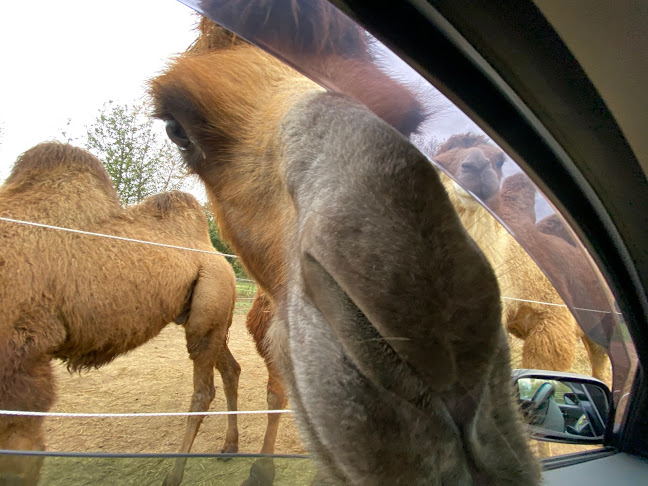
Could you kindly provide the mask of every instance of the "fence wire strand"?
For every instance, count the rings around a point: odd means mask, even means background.
[[[175,412],[152,412],[130,413],[97,413],[53,412],[22,411],[10,410],[0,410],[0,415],[32,416],[39,417],[55,417],[78,418],[127,418],[181,416],[181,417],[190,416],[202,416],[213,415],[217,416],[234,415],[249,415],[272,414],[291,414],[294,412],[288,408],[283,410],[258,410],[236,411]]]
[[[209,251],[166,244],[118,236],[92,232],[45,224],[12,219],[13,218],[0,217],[0,221],[37,227],[91,236],[100,237],[136,243],[182,250],[210,254],[219,255],[231,258],[240,258],[236,255],[213,251]]]
[[[187,416],[198,415],[202,416],[213,415],[238,415],[279,414],[291,414],[293,410],[266,410],[244,411],[184,412],[118,413],[81,413],[45,412],[0,410],[0,416],[5,415],[50,417],[85,418],[130,418],[176,416]],[[70,228],[3,217],[0,217],[0,221],[8,223],[25,225],[47,229],[103,238],[175,249],[223,256],[229,258],[240,258],[236,255],[215,251],[209,251],[149,241],[81,230]],[[564,304],[560,304],[503,296],[502,299],[532,303],[550,306],[569,307]],[[608,311],[573,307],[574,310],[610,314]],[[237,278],[237,281],[255,284],[255,280],[249,279]],[[254,297],[239,297],[238,300],[254,300]]]

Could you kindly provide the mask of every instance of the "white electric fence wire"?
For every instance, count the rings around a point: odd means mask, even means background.
[[[148,417],[206,415],[235,415],[281,413],[293,413],[292,410],[268,410],[246,411],[196,412],[171,412],[149,413],[74,413],[19,411],[0,410],[0,415],[38,416],[57,417],[74,417],[78,418],[89,417],[95,417],[99,418],[108,417],[118,418],[123,417]],[[0,221],[31,226],[92,236],[163,247],[196,252],[218,255],[231,258],[240,258],[236,255],[214,252],[171,245],[117,236],[74,229],[45,224],[0,217]],[[502,296],[503,299],[551,306],[566,307],[566,305]],[[609,314],[612,312],[599,310],[580,308],[574,308],[574,310]],[[255,283],[252,279],[236,279],[239,281]],[[240,298],[237,300],[254,300],[254,298]]]
[[[19,220],[4,217],[0,217],[0,221],[26,225],[62,231],[91,236],[101,237],[123,241],[145,244],[169,248],[223,256],[233,258],[238,258],[237,255],[221,253],[222,252],[211,251],[189,248],[166,244],[117,236],[67,228],[50,225]]]
[[[240,258],[236,255],[209,251],[171,245],[154,242],[98,233],[45,224],[13,219],[12,218],[0,217],[0,221],[11,223],[20,224],[73,233],[119,240],[124,241],[151,245],[189,251],[218,255],[231,258]],[[566,305],[503,296],[502,298],[508,300],[518,301],[558,307],[567,307]],[[610,311],[599,310],[575,307],[572,309],[583,311],[610,314]],[[240,281],[255,283],[253,279],[236,279]],[[254,298],[239,298],[239,300],[254,300]]]
[[[0,415],[34,416],[43,417],[61,417],[84,418],[121,418],[126,417],[130,418],[149,417],[183,416],[191,416],[196,415],[200,416],[213,415],[248,415],[271,414],[289,414],[294,412],[286,408],[285,410],[261,410],[243,411],[181,412],[121,413],[77,413],[55,412],[20,411],[4,410],[0,410]]]
[[[566,304],[558,304],[532,300],[517,298],[502,296],[502,299],[509,300],[524,302],[539,304],[550,306],[563,307],[567,308]],[[571,309],[576,310],[590,312],[606,314],[611,314],[611,311],[597,310],[584,308],[574,307]],[[615,312],[615,314],[621,315],[621,312]]]

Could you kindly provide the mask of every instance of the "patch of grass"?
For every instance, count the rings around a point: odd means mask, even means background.
[[[237,301],[235,305],[234,312],[235,315],[246,315],[249,311],[252,305],[252,301],[251,301],[245,300],[247,301]]]
[[[247,314],[252,305],[252,303],[257,291],[257,286],[255,281],[238,279],[236,284],[237,288],[237,301],[235,307],[235,314]]]

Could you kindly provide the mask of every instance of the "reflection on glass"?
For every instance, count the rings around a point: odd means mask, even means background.
[[[567,306],[584,333],[593,370],[601,367],[607,353],[612,361],[613,394],[618,412],[615,419],[617,426],[621,423],[625,407],[621,397],[629,392],[636,365],[636,358],[628,333],[615,308],[611,293],[586,251],[548,200],[508,157],[499,168],[499,191],[482,193],[473,190],[437,158],[440,142],[455,134],[478,130],[472,122],[441,96],[436,89],[378,41],[369,35],[350,38],[341,36],[342,40],[335,48],[335,56],[318,55],[317,49],[308,51],[304,46],[313,44],[313,37],[326,34],[331,29],[342,29],[350,20],[339,12],[322,9],[322,0],[302,0],[298,2],[300,11],[308,13],[308,27],[299,31],[295,26],[296,18],[278,2],[265,2],[264,9],[248,9],[244,12],[239,2],[224,2],[220,0],[183,0],[186,4],[253,43],[260,46],[324,86],[356,98],[372,109],[371,91],[397,82],[415,86],[421,105],[403,107],[398,99],[381,99],[381,103],[392,103],[392,111],[382,106],[382,113],[400,112],[411,108],[412,117],[398,117],[399,123],[392,123],[443,170],[448,173],[466,192],[480,201],[508,230],[542,269],[560,296],[557,302],[543,302],[555,306]],[[359,43],[371,43],[372,59],[356,58]],[[349,76],[349,69],[331,69],[332,63],[348,63],[349,59],[355,60],[353,73]],[[505,208],[500,193],[509,189],[513,204]],[[269,23],[282,26],[279,30],[266,27]],[[420,113],[436,114],[425,120]],[[299,38],[302,31],[312,38]],[[532,204],[521,204],[530,197]]]
[[[348,39],[339,48],[340,57],[324,61],[295,48],[301,40],[289,35],[290,43],[276,33],[262,30],[263,22],[241,14],[237,2],[186,0],[187,4],[276,55],[326,87],[355,97],[371,106],[371,92],[365,86],[388,86],[394,83],[405,83],[417,89],[420,106],[401,106],[398,99],[380,101],[394,104],[392,113],[412,112],[412,116],[401,116],[386,120],[402,132],[450,178],[449,188],[463,201],[478,199],[532,256],[558,292],[556,301],[546,297],[538,305],[567,306],[582,328],[594,351],[599,347],[608,353],[613,363],[613,390],[618,412],[614,421],[620,425],[637,361],[629,336],[604,281],[581,244],[547,199],[503,152],[481,134],[476,126],[439,94],[437,90],[379,42],[367,34],[366,38]],[[66,457],[57,456],[45,458],[42,484],[74,484],[158,484],[172,465],[172,458],[128,458]],[[534,424],[555,431],[585,437],[600,435],[600,424],[583,409],[582,391],[559,382],[521,381],[519,382],[520,398],[532,412]],[[213,458],[190,458],[184,480],[189,484],[237,484],[246,478],[253,458],[236,458],[226,462]],[[307,459],[279,459],[277,463],[278,476],[275,484],[282,484],[281,473],[286,475],[286,484],[308,484],[312,476],[313,466]],[[346,79],[333,77],[348,70],[327,68],[327,63],[344,61],[346,53],[352,59],[354,42],[370,42],[373,58],[360,60],[354,64],[353,77]],[[331,25],[342,25],[350,20],[340,13],[333,19],[317,18],[319,0],[300,0],[301,8],[311,8],[313,25],[320,24],[319,32],[326,32]],[[447,143],[454,137],[469,132],[476,132],[486,148],[475,145],[450,147]],[[516,321],[518,325],[509,328],[510,332],[524,338],[531,334],[524,322]],[[504,294],[506,310],[514,302],[523,302],[528,294]],[[285,17],[285,25],[291,28],[291,14],[275,8],[273,14]],[[420,113],[442,114],[425,120]],[[597,400],[597,391],[588,390],[593,402]],[[495,252],[491,258],[505,258],[503,253]],[[466,150],[460,158],[456,149]],[[447,155],[454,149],[455,158]],[[180,422],[176,430],[183,430]]]
[[[532,428],[532,438],[543,438],[548,437],[564,441],[601,440],[605,432],[609,411],[608,398],[603,388],[595,383],[585,383],[567,380],[562,381],[523,377],[517,381],[518,397],[521,410],[526,421]]]

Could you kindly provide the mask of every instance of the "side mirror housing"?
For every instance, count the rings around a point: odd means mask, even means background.
[[[516,369],[513,373],[514,388],[521,411],[530,433],[530,437],[537,440],[571,444],[602,444],[613,403],[611,392],[603,382],[588,376],[570,373],[540,370]]]

